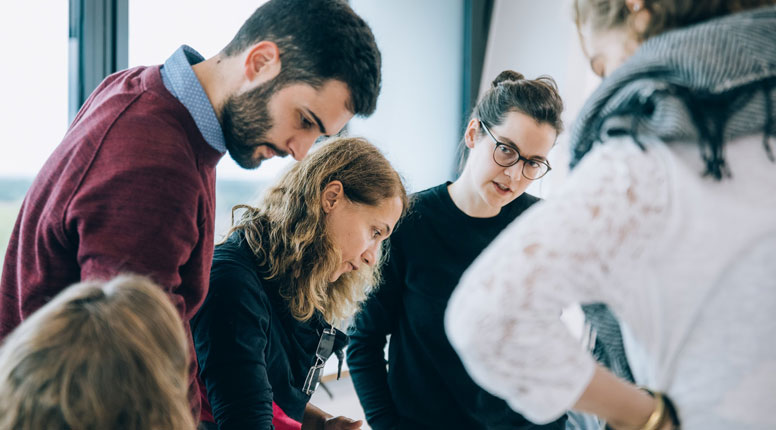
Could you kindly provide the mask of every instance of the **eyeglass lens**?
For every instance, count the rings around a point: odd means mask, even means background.
[[[518,163],[521,159],[524,161],[522,169],[522,174],[527,178],[532,180],[540,178],[546,174],[549,169],[548,165],[540,161],[532,160],[522,157],[517,148],[498,141],[489,129],[481,120],[480,122],[484,129],[491,138],[496,144],[493,155],[494,161],[502,167],[509,167]]]

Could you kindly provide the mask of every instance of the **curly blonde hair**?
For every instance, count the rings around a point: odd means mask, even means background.
[[[160,288],[145,278],[124,275],[107,282],[86,282],[69,287],[28,318],[11,333],[0,350],[0,428],[21,430],[58,429],[98,430],[111,429],[145,430],[149,429],[194,430],[196,426],[187,398],[189,357],[183,324],[175,308]]]
[[[353,203],[374,206],[389,198],[400,197],[405,212],[408,205],[406,191],[401,178],[380,151],[366,140],[359,138],[336,138],[324,144],[286,172],[275,185],[268,189],[259,208],[241,204],[233,208],[233,226],[229,233],[242,232],[247,243],[259,260],[259,264],[268,266],[266,278],[278,280],[281,287],[280,294],[287,302],[293,316],[299,321],[308,321],[318,310],[328,322],[346,319],[354,313],[371,288],[379,283],[380,267],[385,250],[381,250],[377,263],[372,267],[363,264],[359,270],[343,274],[336,282],[330,282],[330,276],[341,263],[341,256],[327,233],[322,201],[322,190],[333,181],[341,181],[346,199]],[[237,210],[244,210],[236,224],[234,218]]]

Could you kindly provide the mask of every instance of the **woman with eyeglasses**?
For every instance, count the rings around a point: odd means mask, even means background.
[[[413,194],[411,211],[392,237],[389,256],[380,286],[368,300],[355,319],[347,352],[350,372],[369,425],[374,429],[435,429],[538,428],[508,408],[507,404],[478,387],[467,374],[444,334],[443,317],[447,301],[463,272],[479,253],[512,221],[539,199],[524,192],[526,188],[550,170],[547,156],[562,128],[560,116],[563,106],[554,81],[547,76],[530,81],[514,71],[503,71],[495,80],[474,109],[462,139],[468,154],[462,173],[456,181]],[[387,370],[383,351],[389,334],[390,342]],[[543,428],[563,428],[563,421],[554,424]]]
[[[320,379],[324,364],[333,353],[340,357],[347,337],[333,325],[350,317],[379,279],[382,243],[393,231],[407,204],[405,189],[400,177],[378,149],[363,139],[339,138],[326,143],[291,168],[265,194],[263,202],[256,207],[241,205],[234,209],[244,211],[224,242],[216,246],[210,278],[210,288],[204,303],[191,324],[200,372],[200,387],[206,412],[212,411],[212,422],[204,419],[203,428],[262,430],[274,428],[280,430],[299,429],[348,430],[361,428],[361,422],[328,415],[308,402]]]
[[[580,40],[595,72],[605,78],[582,109],[571,137],[573,170],[564,186],[547,202],[508,228],[470,267],[451,299],[445,320],[448,336],[476,381],[506,399],[512,407],[539,422],[553,421],[571,408],[599,415],[611,429],[668,430],[776,430],[776,317],[776,156],[776,0],[573,0]],[[605,302],[620,320],[635,380],[643,389],[622,380],[600,366],[568,334],[556,314],[573,303]]]

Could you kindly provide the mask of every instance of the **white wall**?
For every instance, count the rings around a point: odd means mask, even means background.
[[[364,136],[381,148],[397,169],[406,179],[411,191],[418,191],[438,184],[452,178],[460,133],[459,129],[462,88],[463,34],[463,0],[390,0],[350,0],[351,5],[371,26],[382,54],[383,64],[383,85],[376,112],[369,119],[353,119],[350,124],[350,134]]]
[[[588,61],[582,53],[568,0],[496,0],[494,7],[483,72],[481,90],[486,89],[494,77],[503,69],[512,69],[531,79],[544,75],[550,75],[557,81],[565,107],[563,118],[566,131],[559,137],[557,145],[550,153],[549,160],[553,169],[546,177],[532,185],[527,191],[537,196],[546,197],[565,180],[568,172],[569,149],[567,139],[575,118],[584,101],[601,80],[590,71]]]

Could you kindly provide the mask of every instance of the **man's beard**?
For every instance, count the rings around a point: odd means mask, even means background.
[[[272,119],[268,110],[268,105],[271,98],[280,88],[278,80],[274,79],[248,92],[238,95],[232,95],[228,97],[221,109],[222,128],[226,147],[230,155],[239,166],[246,169],[254,169],[259,167],[264,158],[260,156],[254,156],[256,149],[262,146],[270,147],[278,156],[282,157],[288,155],[273,144],[267,141],[266,135],[272,127]]]

